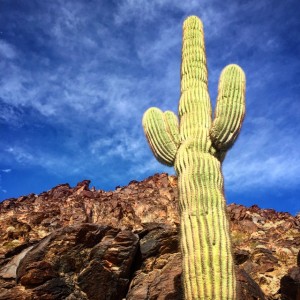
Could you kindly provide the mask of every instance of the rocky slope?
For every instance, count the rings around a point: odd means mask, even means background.
[[[0,206],[0,300],[37,299],[119,299],[142,300],[167,299],[172,300],[181,299],[181,258],[178,250],[179,238],[179,222],[177,202],[177,181],[175,177],[164,174],[158,174],[141,182],[133,181],[124,187],[117,187],[115,191],[106,192],[89,188],[89,181],[85,180],[72,188],[66,183],[38,195],[33,194],[3,201]],[[238,280],[239,299],[300,299],[300,216],[294,217],[287,213],[279,213],[272,210],[261,209],[256,206],[248,208],[240,205],[230,204],[228,210],[231,226]]]

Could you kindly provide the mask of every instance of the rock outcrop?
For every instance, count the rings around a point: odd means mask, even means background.
[[[295,266],[288,270],[288,274],[282,277],[280,283],[280,292],[283,300],[288,300],[293,299],[300,300],[300,250],[299,250],[297,258],[297,266]]]
[[[150,299],[181,300],[181,258],[179,250],[179,219],[177,203],[177,181],[175,177],[164,174],[157,174],[141,182],[133,181],[124,187],[117,187],[115,191],[107,192],[88,188],[90,183],[87,179],[72,188],[66,183],[38,195],[32,194],[14,199],[5,200],[0,205],[0,300],[59,299],[117,299],[143,300]],[[227,207],[231,226],[238,282],[239,299],[299,299],[300,269],[299,259],[300,239],[300,216],[294,217],[287,213],[279,213],[273,210],[232,204]]]

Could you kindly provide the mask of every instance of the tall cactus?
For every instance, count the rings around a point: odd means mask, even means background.
[[[179,106],[179,123],[175,114],[169,111],[163,112],[157,108],[151,108],[146,111],[143,118],[144,131],[150,146],[157,160],[164,164],[175,167],[178,178],[180,216],[181,224],[181,248],[183,260],[183,282],[185,299],[195,299],[216,300],[221,299],[232,300],[236,299],[236,281],[229,228],[229,223],[227,218],[221,165],[227,151],[233,144],[239,133],[245,113],[245,74],[238,65],[228,65],[222,72],[219,81],[217,103],[213,121],[209,94],[203,28],[201,20],[195,16],[190,16],[184,21],[183,28],[182,60],[181,69],[181,94]]]

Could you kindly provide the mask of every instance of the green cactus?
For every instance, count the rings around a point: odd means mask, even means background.
[[[180,216],[181,224],[181,248],[183,260],[183,282],[185,299],[195,299],[216,300],[221,299],[232,300],[236,299],[236,281],[229,227],[226,211],[226,205],[221,165],[227,151],[233,144],[239,133],[245,113],[245,74],[238,65],[228,65],[222,72],[219,81],[217,103],[213,121],[208,86],[207,71],[202,20],[195,16],[189,16],[183,24],[183,34],[181,76],[181,94],[179,106],[179,123],[175,114],[169,111],[163,112],[157,108],[151,108],[146,111],[143,118],[143,127],[150,146],[157,160],[164,164],[175,167],[178,178]]]

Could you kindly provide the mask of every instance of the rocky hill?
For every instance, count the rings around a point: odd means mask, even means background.
[[[178,249],[179,239],[179,222],[177,202],[177,181],[175,177],[164,174],[157,174],[141,182],[133,181],[124,187],[117,187],[115,191],[107,192],[90,188],[88,179],[72,187],[65,183],[38,195],[32,194],[15,199],[7,199],[0,204],[0,300],[43,299],[89,299],[93,300],[110,299],[147,300],[162,299],[177,300],[181,299],[181,257]],[[241,205],[232,204],[227,207],[231,225],[238,282],[239,299],[300,299],[300,216],[294,217],[287,213],[279,213],[273,210],[253,206],[248,208]]]

